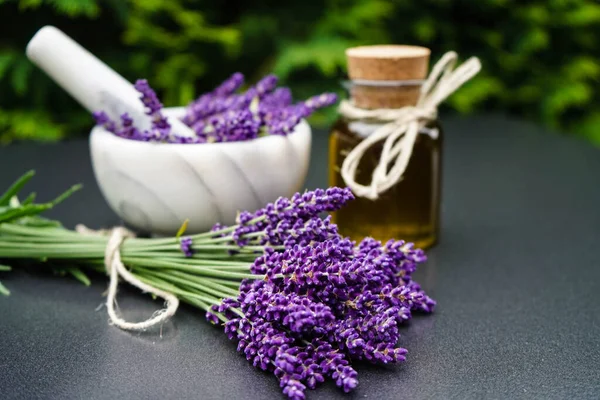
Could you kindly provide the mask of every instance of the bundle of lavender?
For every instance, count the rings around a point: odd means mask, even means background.
[[[330,188],[282,198],[253,213],[241,212],[234,226],[215,226],[211,231],[195,235],[148,239],[128,238],[120,245],[120,258],[130,273],[146,284],[176,296],[181,300],[205,311],[208,321],[223,326],[228,336],[238,341],[238,349],[255,367],[275,373],[285,394],[291,399],[304,399],[306,387],[312,389],[329,377],[346,393],[358,386],[357,373],[352,366],[352,360],[364,360],[374,363],[393,363],[405,360],[407,350],[397,346],[400,325],[411,318],[413,312],[432,312],[435,304],[411,277],[417,266],[427,259],[422,251],[403,241],[391,240],[384,244],[368,237],[358,244],[340,236],[329,217],[321,219],[319,214],[337,210],[354,198],[348,189]],[[75,187],[54,202],[36,205],[31,196],[20,203],[15,195],[33,174],[29,172],[0,198],[0,259],[30,258],[58,264],[66,262],[70,272],[84,282],[88,281],[82,269],[103,270],[108,237],[83,235],[36,215],[71,194]]]
[[[186,114],[181,120],[197,134],[193,137],[185,137],[174,134],[162,111],[162,104],[146,80],[137,80],[134,86],[139,92],[147,114],[152,118],[152,127],[148,130],[137,129],[133,120],[127,113],[123,114],[120,121],[112,121],[103,110],[93,114],[97,124],[103,126],[108,130],[121,137],[135,140],[174,143],[205,143],[249,140],[266,135],[286,135],[292,132],[294,128],[303,118],[307,118],[316,110],[333,104],[338,99],[334,93],[326,93],[295,104],[292,103],[291,91],[285,87],[277,88],[278,78],[270,74],[242,93],[237,93],[244,81],[242,73],[235,73],[210,93],[205,93],[186,107]]]

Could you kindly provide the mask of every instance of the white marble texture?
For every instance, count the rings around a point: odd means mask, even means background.
[[[120,138],[100,127],[93,127],[90,139],[90,147],[94,172],[101,191],[112,209],[131,227],[147,233],[170,235],[175,234],[185,220],[189,218],[188,233],[195,233],[208,230],[217,222],[233,224],[238,211],[244,210],[253,211],[282,196],[289,196],[301,189],[305,180],[310,159],[311,129],[306,121],[302,121],[288,137],[268,136],[245,142],[202,144],[175,144],[140,142]],[[167,109],[172,116],[180,115],[182,108]]]

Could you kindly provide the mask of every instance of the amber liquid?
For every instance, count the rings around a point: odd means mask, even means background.
[[[368,236],[383,241],[393,238],[415,243],[418,248],[429,248],[437,242],[439,227],[439,212],[440,196],[442,131],[436,123],[422,129],[416,140],[410,161],[401,181],[384,193],[376,201],[358,197],[343,208],[333,214],[333,220],[338,226],[341,234],[355,240],[360,240]],[[329,156],[329,180],[330,186],[346,187],[340,174],[341,166],[346,155],[366,136],[378,127],[377,123],[358,121],[349,122],[341,118],[334,126],[330,137]],[[379,161],[382,144],[367,151],[359,165],[356,179],[359,184],[368,184],[371,180],[372,174]]]

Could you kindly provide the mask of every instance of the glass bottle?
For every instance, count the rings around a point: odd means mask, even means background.
[[[374,200],[358,197],[333,215],[333,220],[338,226],[341,234],[356,240],[369,236],[382,241],[393,238],[415,243],[418,248],[429,248],[437,242],[439,229],[442,138],[442,132],[438,122],[434,121],[421,128],[414,145],[410,160],[401,180]],[[397,56],[392,67],[389,59],[384,58],[392,46],[369,46],[354,49],[368,49],[367,53],[370,64],[357,73],[356,60],[352,63],[352,48],[348,52],[349,90],[351,99],[355,106],[365,109],[398,108],[416,104],[421,84],[426,72],[429,52],[426,48],[427,59],[423,69],[421,58],[419,68],[410,66],[418,61],[413,58],[398,65]],[[329,145],[329,186],[347,187],[340,172],[345,157],[362,140],[387,122],[364,119],[351,119],[341,116],[332,128]],[[373,171],[378,164],[383,144],[383,140],[368,150],[359,163],[355,180],[359,183],[368,185],[371,181]],[[381,47],[386,47],[385,52],[373,51]],[[368,72],[369,68],[379,70],[374,74]],[[407,46],[398,46],[403,54]],[[405,70],[399,71],[387,72],[399,67]],[[424,49],[409,47],[409,50]],[[390,50],[395,55],[397,49]]]

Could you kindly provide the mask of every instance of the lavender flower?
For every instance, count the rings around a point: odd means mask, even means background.
[[[335,94],[326,93],[292,105],[292,96],[288,87],[276,88],[278,80],[275,75],[267,75],[243,93],[237,93],[244,80],[242,73],[235,73],[209,93],[203,94],[187,106],[182,121],[193,129],[196,134],[194,138],[178,136],[171,132],[171,127],[162,111],[163,106],[156,94],[145,79],[137,80],[134,86],[141,94],[141,101],[151,119],[151,129],[143,131],[130,120],[128,115],[125,119],[126,125],[120,128],[101,111],[94,113],[94,117],[99,125],[120,136],[133,140],[152,141],[167,143],[194,144],[230,141],[240,141],[251,140],[266,134],[284,136],[291,134],[301,120],[308,117],[317,109],[331,105],[337,100]]]
[[[113,133],[117,133],[116,126],[116,125],[108,116],[105,112],[101,111],[97,112],[94,112],[92,115],[95,120],[97,125],[101,125],[102,126],[107,130]]]
[[[192,243],[192,239],[189,237],[182,237],[180,241],[180,246],[181,250],[184,254],[187,257],[191,257],[193,256]]]
[[[272,135],[286,136],[291,133],[301,120],[306,113],[306,111],[295,108],[287,108],[285,109],[276,110],[269,114],[266,114],[264,118],[267,132]]]
[[[211,324],[215,325],[219,323],[219,320],[218,316],[213,313],[209,311],[207,311],[206,314],[206,318]]]
[[[206,119],[210,117],[215,117],[227,111],[239,111],[248,109],[251,103],[255,98],[260,99],[268,94],[275,89],[277,82],[277,78],[273,75],[268,75],[262,79],[253,87],[241,94],[233,94],[225,97],[212,93],[202,96],[196,101],[187,107],[186,115],[183,121],[192,127],[196,132],[201,133],[206,127],[207,123]],[[221,86],[232,86],[227,81]]]
[[[151,140],[151,135],[148,131],[141,132],[135,127],[133,119],[127,113],[121,114],[121,129],[116,132],[118,136],[129,139],[136,140],[147,141]]]
[[[198,133],[198,129],[196,129],[195,125],[197,121],[212,114],[217,107],[215,103],[218,99],[211,93],[201,95],[197,100],[196,100],[188,105],[186,108],[186,113],[182,120],[186,124],[191,127]]]
[[[243,110],[239,112],[230,111],[219,117],[215,117],[211,122],[213,128],[212,132],[208,133],[209,141],[223,142],[228,141],[238,141],[249,140],[257,137],[261,122],[254,118],[252,114],[249,110]]]
[[[284,393],[291,399],[304,399],[306,388],[312,389],[329,377],[346,393],[358,386],[357,373],[350,365],[352,359],[382,364],[402,362],[406,359],[407,350],[396,345],[400,337],[400,326],[412,317],[412,311],[431,312],[436,304],[411,277],[417,266],[427,259],[422,251],[403,241],[390,240],[384,244],[370,237],[358,243],[340,236],[330,217],[320,219],[319,213],[337,210],[353,197],[349,189],[329,188],[278,199],[253,213],[243,212],[238,215],[236,227],[227,228],[219,225],[214,227],[215,235],[238,245],[242,251],[249,244],[267,246],[262,254],[257,256],[250,269],[259,279],[246,279],[241,282],[238,297],[225,299],[206,316],[214,323],[216,312],[226,318],[225,331],[230,338],[238,340],[238,348],[255,367],[274,372]]]
[[[240,88],[244,81],[244,76],[239,72],[234,74],[218,86],[212,93],[214,96],[221,97],[225,97],[229,96],[233,94]]]
[[[170,125],[162,113],[163,106],[156,94],[145,79],[140,79],[135,82],[134,86],[141,94],[141,100],[146,108],[146,114],[152,117],[152,128],[160,132],[160,138],[164,139],[170,130]]]
[[[270,107],[269,103],[261,108],[261,115],[269,133],[273,135],[280,135],[284,136],[289,134],[303,118],[310,116],[315,110],[321,108],[331,105],[337,101],[337,95],[333,93],[327,93],[313,97],[304,102],[285,107]]]
[[[267,75],[258,82],[255,87],[256,95],[261,98],[275,89],[278,81],[278,78],[274,75]]]
[[[304,112],[308,112],[305,116],[311,115],[309,114],[317,109],[323,108],[329,106],[333,104],[337,101],[337,95],[334,93],[325,93],[320,95],[312,97],[302,103],[304,107]]]
[[[271,93],[265,96],[260,103],[260,109],[266,112],[291,105],[292,101],[292,97],[291,92],[289,88],[278,88]]]
[[[260,244],[280,245],[287,239],[288,245],[298,242],[306,242],[312,240],[311,232],[318,236],[322,236],[328,233],[337,234],[337,227],[332,227],[328,220],[322,223],[312,219],[323,212],[330,212],[335,211],[354,198],[350,189],[343,189],[334,187],[326,190],[318,190],[294,195],[291,199],[279,198],[276,202],[268,204],[263,208],[253,213],[244,212],[240,213],[237,219],[238,225],[233,234],[234,240],[242,247],[245,243],[243,237],[251,233],[262,231],[267,232]],[[311,219],[312,223],[304,224]]]
[[[244,82],[244,76],[240,73],[235,73],[212,91],[212,92],[204,94],[187,106],[186,113],[183,119],[183,122],[193,127],[193,126],[198,120],[209,116],[222,108],[219,102],[223,99],[233,95]],[[197,132],[199,130],[194,128]]]

